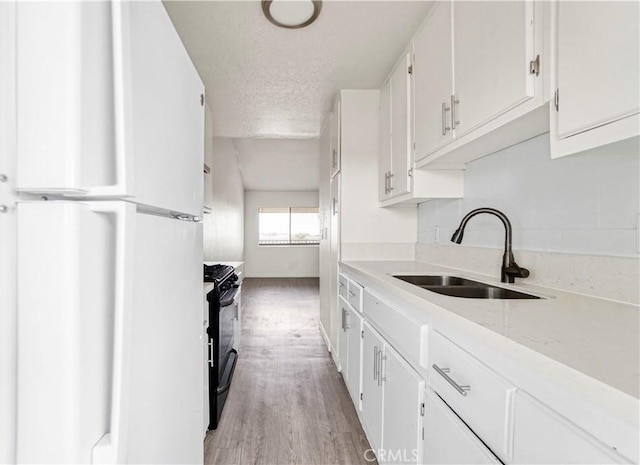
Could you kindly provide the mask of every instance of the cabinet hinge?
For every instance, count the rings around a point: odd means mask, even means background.
[[[554,106],[556,111],[559,111],[559,89],[556,89],[554,95]]]
[[[360,393],[360,400],[363,400],[363,393]]]
[[[204,106],[204,94],[200,94],[200,102],[201,106]]]
[[[530,62],[530,74],[534,74],[539,77],[540,69],[540,55],[537,55],[535,59],[531,61]]]
[[[364,332],[362,329],[361,333],[361,337],[363,340],[364,336]]]
[[[412,177],[413,173],[413,169],[411,167],[408,171],[408,176],[411,177]]]
[[[408,68],[408,74],[410,74],[411,75],[413,71],[413,67],[411,64]]]
[[[424,416],[425,412],[425,403],[422,403],[420,408],[420,412],[421,416]]]

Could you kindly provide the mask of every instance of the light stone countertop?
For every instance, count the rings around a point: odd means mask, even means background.
[[[243,267],[244,263],[245,262],[239,261],[205,261],[204,264],[210,266],[215,264],[219,264],[231,266],[235,268],[236,270]]]
[[[466,333],[489,343],[496,351],[514,359],[513,367],[524,366],[553,382],[570,388],[573,393],[598,402],[633,423],[637,423],[638,400],[640,396],[640,307],[527,284],[525,279],[516,279],[516,284],[499,283],[499,277],[493,278],[470,272],[416,261],[347,261],[341,263],[341,270],[363,285],[390,299],[417,320],[427,324],[434,320],[452,328],[463,327]],[[521,291],[540,296],[545,299],[509,300],[475,299],[451,297],[432,292],[392,277],[403,274],[450,274]]]
[[[206,296],[210,291],[214,289],[214,283],[212,282],[204,282],[203,285],[204,295]]]

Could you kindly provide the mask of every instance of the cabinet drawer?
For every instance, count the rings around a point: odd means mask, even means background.
[[[349,281],[347,277],[341,274],[340,274],[338,278],[338,294],[344,298],[347,299],[348,295],[348,281]]]
[[[384,334],[394,347],[398,349],[402,354],[406,358],[415,366],[419,366],[422,341],[421,335],[423,326],[403,313],[385,303],[367,291],[364,291],[364,315],[385,333]]]
[[[500,464],[500,462],[459,418],[451,410],[440,398],[428,388],[425,393],[424,450],[422,464]]]
[[[480,362],[436,331],[431,333],[430,342],[429,382],[432,387],[500,458],[510,458],[511,440],[513,401],[515,388]]]
[[[513,463],[561,464],[584,464],[629,463],[625,459],[593,437],[530,396],[519,390],[515,398],[514,440]]]
[[[347,299],[350,305],[357,311],[362,313],[362,301],[363,287],[353,281],[349,280],[348,285],[347,295]]]

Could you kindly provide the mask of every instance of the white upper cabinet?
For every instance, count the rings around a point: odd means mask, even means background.
[[[393,198],[410,192],[409,177],[409,169],[411,165],[412,153],[411,149],[412,141],[410,127],[410,114],[411,110],[410,91],[411,53],[407,53],[392,73],[390,80],[391,84],[391,160],[390,193]]]
[[[451,18],[452,12],[451,2],[440,2],[435,4],[431,13],[414,38],[414,66],[413,70],[414,84],[414,112],[415,156],[416,162],[452,141],[453,137],[450,121],[450,106],[453,87],[452,24]]]
[[[640,120],[638,116],[640,109],[640,39],[639,26],[640,4],[636,2],[598,1],[594,2],[557,2],[554,10],[553,33],[554,71],[552,75],[552,88],[557,91],[551,107],[552,157],[558,157],[636,136],[639,132]]]
[[[394,69],[389,79],[385,84],[380,93],[380,117],[379,150],[380,201],[406,194],[410,191],[410,184],[409,171],[412,159],[410,123],[411,112],[410,91],[411,53],[406,53]]]
[[[463,193],[463,172],[459,170],[448,170],[430,171],[413,169],[413,127],[414,99],[412,88],[414,67],[411,53],[406,53],[399,62],[381,91],[380,112],[379,173],[379,199],[383,207],[405,202],[414,203],[434,198],[454,198],[461,197]],[[449,11],[441,6],[437,6],[438,10]],[[428,64],[424,69],[431,69]],[[436,86],[441,84],[436,80]]]
[[[530,73],[529,62],[534,60],[534,38],[533,3],[521,1],[499,2],[466,2],[451,2],[453,10],[454,40],[455,91],[451,103],[451,124],[457,138],[534,96],[534,84],[535,74]]]
[[[542,3],[525,0],[508,2],[437,2],[413,40],[415,59],[414,90],[415,112],[415,160],[418,167],[433,169],[449,169],[462,168],[466,163],[542,133],[548,131],[548,115],[543,106],[548,97],[545,93],[543,66],[544,7]]]
[[[17,9],[17,77],[21,85],[18,89],[18,160],[17,189],[21,191],[90,197],[126,197],[139,204],[194,215],[201,215],[203,199],[204,88],[194,67],[161,2],[54,2],[20,3]]]
[[[333,177],[340,171],[341,155],[341,104],[340,99],[337,99],[333,105],[330,117],[330,152],[331,160],[330,164],[331,168],[331,177]]]
[[[379,180],[379,200],[382,201],[386,199],[390,196],[389,189],[389,179],[391,171],[391,81],[388,80],[380,92],[379,115],[379,158],[378,162]]]

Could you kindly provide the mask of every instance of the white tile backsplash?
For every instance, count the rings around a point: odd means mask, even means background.
[[[418,216],[418,241],[424,244],[436,244],[435,227],[440,227],[440,243],[447,243],[465,213],[477,207],[492,207],[503,211],[510,219],[514,228],[514,249],[521,250],[629,257],[638,257],[638,214],[640,210],[640,158],[638,153],[623,153],[619,151],[610,155],[579,154],[551,160],[549,149],[549,134],[544,134],[468,164],[465,174],[465,198],[454,200],[434,200],[420,205]],[[503,248],[504,228],[496,218],[483,215],[472,219],[466,228],[463,246]]]

